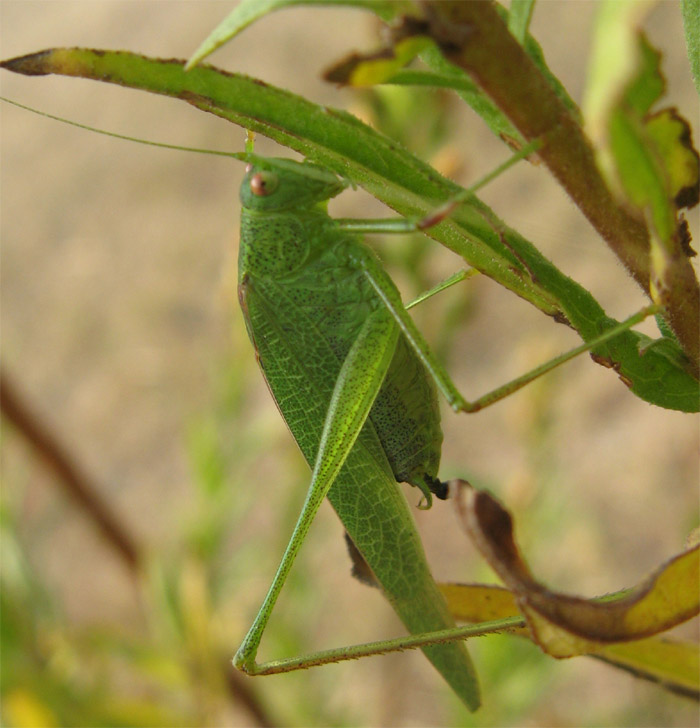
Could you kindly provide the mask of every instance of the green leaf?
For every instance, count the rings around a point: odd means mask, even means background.
[[[698,201],[700,168],[698,154],[692,146],[689,125],[673,110],[665,110],[650,116],[648,112],[664,91],[665,83],[660,71],[660,54],[651,47],[641,33],[638,37],[638,52],[637,65],[609,115],[608,124],[609,141],[616,177],[627,200],[648,220],[650,232],[652,272],[651,281],[652,297],[663,302],[674,290],[675,281],[673,275],[674,263],[690,253],[684,220],[679,217],[679,206],[695,205]]]
[[[653,6],[653,0],[601,0],[597,5],[593,34],[593,44],[590,57],[587,83],[584,95],[583,109],[587,128],[594,142],[598,145],[604,144],[607,133],[607,120],[611,107],[616,103],[623,91],[638,62],[638,46],[636,29]]]
[[[56,49],[4,62],[1,67],[29,75],[61,74],[84,77],[172,96],[268,137],[295,150],[357,184],[405,217],[421,218],[464,190],[400,147],[345,112],[319,106],[290,93],[241,75],[226,73],[210,67],[197,67],[185,73],[184,62],[155,60],[125,52],[98,51],[81,49]],[[457,208],[449,218],[429,230],[429,235],[463,257],[465,261],[556,319],[570,324],[588,341],[616,324],[585,289],[563,274],[528,241],[507,226],[485,205],[473,197]],[[696,411],[699,405],[698,381],[685,371],[684,366],[660,353],[648,337],[629,330],[594,352],[598,360],[615,369],[624,383],[637,395],[654,404],[684,411]]]
[[[692,255],[687,224],[679,212],[680,207],[694,205],[698,202],[700,165],[698,154],[692,145],[689,125],[674,109],[666,109],[650,115],[650,110],[665,92],[665,82],[660,68],[661,54],[652,47],[641,32],[634,33],[629,26],[629,15],[618,11],[633,7],[623,2],[620,6],[605,5],[603,9],[616,8],[600,15],[607,21],[599,23],[594,67],[597,91],[589,93],[591,126],[599,141],[598,161],[610,184],[623,204],[633,209],[646,223],[649,230],[651,268],[649,278],[652,299],[665,304],[672,300],[689,299],[684,309],[689,311],[697,294],[695,276],[685,258]],[[613,64],[613,37],[625,39],[618,52],[622,72]],[[603,57],[614,70],[614,82],[601,81]],[[675,320],[679,321],[682,314],[674,312]]]
[[[698,153],[692,146],[690,126],[674,109],[665,109],[650,115],[650,109],[664,94],[665,82],[660,69],[661,54],[653,48],[642,34],[632,36],[626,27],[624,56],[617,60],[625,69],[625,76],[614,72],[614,83],[609,80],[600,83],[596,91],[590,91],[593,127],[606,130],[610,158],[602,160],[609,176],[613,175],[624,191],[626,198],[641,210],[649,213],[657,236],[664,242],[669,242],[676,231],[678,207],[697,205],[700,167]],[[612,63],[612,48],[595,54],[599,65],[604,58],[608,65]],[[611,27],[618,32],[609,34],[618,39],[622,34],[619,22],[603,26],[607,31]],[[604,46],[606,41],[602,39],[598,46]]]
[[[652,223],[657,234],[663,242],[670,240],[676,228],[676,211],[667,193],[662,164],[654,152],[641,121],[629,115],[622,109],[615,109],[611,115],[609,121],[610,143],[615,162],[617,176],[628,200],[637,207],[650,213]]]
[[[617,104],[626,107],[627,113],[640,117],[647,113],[654,103],[661,98],[665,91],[665,81],[660,70],[661,53],[651,46],[644,35],[640,33],[637,39],[637,61],[619,99]]]

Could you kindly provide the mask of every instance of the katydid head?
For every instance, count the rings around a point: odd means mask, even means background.
[[[245,208],[255,210],[285,210],[311,207],[334,197],[347,187],[347,183],[341,180],[337,176],[320,166],[307,162],[302,163],[286,159],[274,158],[264,158],[249,154],[245,154],[248,162],[247,172],[240,189],[240,199]]]

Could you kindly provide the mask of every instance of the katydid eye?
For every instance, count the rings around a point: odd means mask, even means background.
[[[269,172],[257,172],[251,177],[249,182],[251,191],[254,195],[263,197],[271,194],[278,187],[278,178],[276,174]]]

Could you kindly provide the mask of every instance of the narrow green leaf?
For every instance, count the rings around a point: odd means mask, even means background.
[[[602,0],[598,3],[593,30],[593,40],[583,106],[587,129],[595,143],[600,144],[605,140],[609,110],[619,97],[637,63],[637,28],[653,5],[653,0]]]
[[[660,70],[661,54],[653,48],[642,34],[637,40],[637,64],[620,90],[620,95],[610,109],[607,120],[610,150],[614,161],[615,173],[627,199],[639,209],[649,214],[655,232],[662,244],[672,250],[672,241],[677,228],[677,213],[680,206],[693,206],[698,200],[699,157],[692,145],[689,125],[675,110],[665,109],[650,116],[650,109],[664,93],[665,82]]]
[[[464,101],[481,117],[495,135],[511,144],[524,145],[525,141],[520,133],[501,110],[496,105],[469,77],[463,70],[449,63],[434,45],[430,45],[421,55],[422,60],[432,69],[432,73],[438,84],[453,88]],[[416,72],[404,71],[403,74],[411,74]],[[395,77],[388,82],[395,83]],[[422,79],[418,78],[419,84]]]

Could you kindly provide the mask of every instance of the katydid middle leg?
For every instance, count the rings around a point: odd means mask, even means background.
[[[421,333],[414,323],[389,277],[374,256],[363,251],[361,260],[356,261],[365,275],[423,364],[454,411],[472,413],[491,405],[512,394],[541,376],[581,354],[603,345],[651,316],[660,312],[663,308],[657,304],[649,304],[626,319],[595,337],[471,401],[462,395],[444,368],[435,357]],[[346,228],[367,233],[402,233],[419,230],[415,221],[396,219],[382,220],[358,220]],[[472,270],[459,273],[424,296],[419,297],[421,301],[451,285],[472,276]]]
[[[361,264],[366,276],[393,317],[454,411],[459,412],[476,412],[510,395],[546,373],[583,353],[608,342],[660,310],[658,305],[650,304],[623,321],[607,330],[598,336],[552,359],[516,378],[471,401],[463,397],[444,368],[437,360],[397,295],[394,287],[388,284],[388,276],[372,257],[366,255]]]

